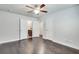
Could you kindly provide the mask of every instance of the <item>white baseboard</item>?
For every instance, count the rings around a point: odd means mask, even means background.
[[[0,44],[9,43],[9,42],[18,41],[19,39],[14,40],[13,38],[13,40],[3,41],[0,42]]]
[[[79,50],[79,47],[73,46],[62,42],[55,40],[49,39],[44,37],[44,39],[51,40],[53,42],[55,42],[62,45],[67,46],[71,48],[73,48]]]

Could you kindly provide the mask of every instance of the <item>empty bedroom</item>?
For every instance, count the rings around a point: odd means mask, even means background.
[[[79,5],[77,4],[0,4],[0,54],[78,54],[79,52]]]

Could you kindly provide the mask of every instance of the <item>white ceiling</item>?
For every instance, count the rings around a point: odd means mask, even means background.
[[[38,17],[39,15],[35,15],[34,13],[26,13],[31,10],[32,9],[30,9],[26,7],[25,8],[25,4],[0,4],[0,10],[6,11],[19,14],[33,16],[34,17]],[[46,4],[46,7],[43,8],[49,12],[47,14],[49,14],[63,9],[69,8],[74,6],[78,6],[74,4]],[[45,13],[40,13],[40,15],[40,16],[45,15]],[[33,7],[35,5],[31,4],[29,5]],[[27,4],[26,3],[26,5],[27,5]]]

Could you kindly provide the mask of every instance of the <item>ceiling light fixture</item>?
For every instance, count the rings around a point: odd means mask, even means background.
[[[39,14],[40,11],[38,10],[34,10],[35,15],[36,14]]]
[[[39,14],[40,12],[40,10],[38,6],[34,11],[35,14]]]

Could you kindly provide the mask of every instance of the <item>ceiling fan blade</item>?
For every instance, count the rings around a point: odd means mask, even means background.
[[[32,7],[27,5],[24,7],[27,7],[33,9],[35,8]]]
[[[41,12],[47,13],[48,11],[41,10]]]
[[[31,11],[27,11],[27,13],[32,13],[33,11],[32,9]]]
[[[36,7],[38,7],[38,5],[33,5]]]
[[[43,4],[39,7],[42,8],[46,5],[44,4]]]

